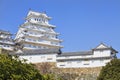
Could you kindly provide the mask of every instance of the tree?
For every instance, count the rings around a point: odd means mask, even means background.
[[[50,74],[51,72],[52,65],[51,64],[47,62],[42,62],[44,63],[40,63],[36,64],[36,68],[38,68],[39,69],[41,74]]]
[[[0,80],[44,80],[43,76],[41,75],[37,69],[36,70],[32,64],[27,64],[26,61],[25,63],[23,59],[22,61],[20,60],[19,60],[17,56],[12,56],[5,54],[0,54]]]
[[[112,59],[114,60],[110,60],[112,61],[110,62],[104,67],[102,69],[100,73],[98,78],[96,79],[99,80],[120,80],[120,59]]]
[[[52,63],[44,62],[42,63],[35,64],[36,67],[44,77],[45,79],[46,80],[65,80],[63,79],[62,78],[59,73],[58,68],[56,72],[55,65],[56,64]]]

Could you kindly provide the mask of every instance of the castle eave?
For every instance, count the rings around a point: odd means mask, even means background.
[[[62,48],[64,46],[57,45],[53,45],[48,43],[40,42],[27,41],[26,40],[22,42],[27,43],[37,45],[43,45],[53,47],[58,47]]]
[[[87,60],[85,59],[90,60],[99,59],[97,60],[102,59],[112,59],[112,57],[111,56],[108,56],[104,57],[92,57],[80,58],[68,58],[60,59],[58,56],[57,61],[67,61],[74,60],[72,61],[77,60]]]

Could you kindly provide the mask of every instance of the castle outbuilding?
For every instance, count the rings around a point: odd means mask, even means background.
[[[99,67],[104,66],[113,59],[116,58],[116,53],[118,53],[116,50],[111,47],[106,46],[105,44],[101,43],[100,45],[93,49],[89,51],[72,52],[66,52],[59,55],[57,55],[57,67],[62,68],[77,68],[92,67]]]
[[[0,48],[5,49],[3,50],[13,51],[14,50],[14,46],[15,44],[12,38],[12,34],[10,32],[2,30],[0,30]]]

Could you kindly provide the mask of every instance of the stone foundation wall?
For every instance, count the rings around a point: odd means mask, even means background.
[[[40,70],[44,70],[42,69],[50,70],[47,72],[51,71],[54,72],[63,73],[76,74],[80,75],[87,74],[92,74],[99,75],[100,71],[102,68],[102,67],[88,68],[58,68],[56,67],[56,63],[37,63],[35,64],[37,69]],[[42,67],[41,68],[41,66],[42,66]]]
[[[61,68],[60,70],[65,73],[76,74],[82,75],[83,74],[94,74],[99,75],[100,71],[102,68],[101,67],[98,67],[94,68]]]

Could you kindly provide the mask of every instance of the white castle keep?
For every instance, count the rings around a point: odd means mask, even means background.
[[[45,13],[41,13],[32,11],[29,11],[27,17],[26,16],[26,21],[20,26],[16,36],[15,38],[15,42],[20,44],[23,48],[24,49],[29,49],[27,50],[34,49],[48,49],[55,48],[59,49],[63,47],[60,44],[62,40],[60,40],[56,37],[60,34],[58,32],[57,34],[54,30],[55,26],[50,24],[49,23],[49,19],[50,21],[51,17],[48,17]]]
[[[24,24],[20,25],[20,26],[16,35],[15,39],[15,43],[11,44],[18,45],[18,43],[20,47],[18,47],[17,51],[15,51],[13,50],[17,50],[16,49],[12,49],[13,51],[14,52],[8,53],[11,55],[17,55],[21,58],[19,59],[27,59],[28,64],[29,63],[33,63],[50,62],[54,62],[58,68],[77,68],[94,67],[99,67],[107,65],[105,64],[111,61],[112,59],[117,58],[116,55],[117,51],[111,47],[108,46],[102,43],[100,44],[95,48],[89,51],[68,52],[61,52],[61,48],[63,48],[64,47],[59,44],[63,41],[57,38],[59,34],[54,31],[55,26],[49,24],[49,20],[52,19],[45,14],[46,13],[41,13],[33,11],[29,11],[25,21]],[[2,45],[6,44],[7,42],[6,40],[4,44],[3,42]],[[17,48],[15,47],[17,46],[13,47],[12,45],[12,48]],[[3,46],[2,48],[4,48]]]

